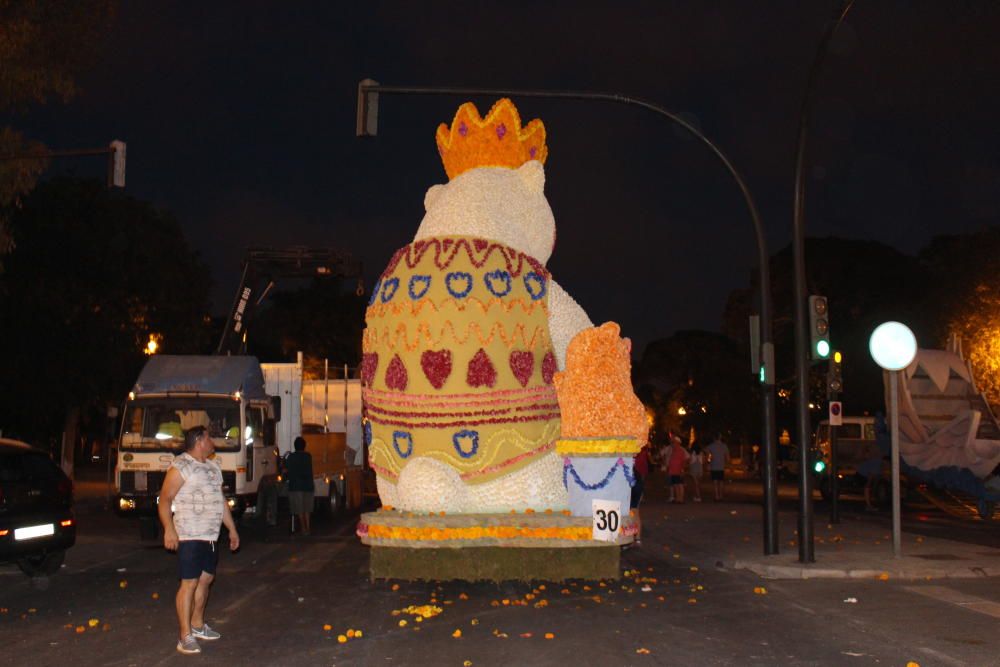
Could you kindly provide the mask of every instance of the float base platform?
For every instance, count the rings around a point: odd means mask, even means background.
[[[592,518],[574,517],[559,513],[521,513],[501,514],[431,515],[383,510],[362,515],[356,533],[370,548],[370,579],[494,581],[547,581],[615,579],[620,576],[620,546],[633,542],[638,527],[632,516],[624,517],[617,542],[605,542],[592,539]]]

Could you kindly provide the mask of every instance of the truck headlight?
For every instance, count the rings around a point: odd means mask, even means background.
[[[230,508],[231,509],[235,507],[236,503],[236,502],[235,498],[227,498],[227,503]]]
[[[123,498],[125,497],[119,499],[119,506],[122,511],[134,510],[136,506],[135,500],[131,498]]]

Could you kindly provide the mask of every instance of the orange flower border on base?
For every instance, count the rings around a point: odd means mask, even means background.
[[[456,548],[482,546],[517,547],[595,547],[630,543],[638,532],[638,525],[632,516],[624,516],[621,536],[616,544],[592,540],[592,525],[590,517],[570,517],[552,514],[494,515],[409,516],[396,510],[363,514],[356,531],[364,544],[375,546],[391,546],[417,548]]]

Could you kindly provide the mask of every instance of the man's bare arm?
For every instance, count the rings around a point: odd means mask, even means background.
[[[167,550],[174,551],[178,546],[178,536],[174,525],[171,507],[173,501],[183,484],[183,479],[179,471],[175,468],[170,468],[167,472],[159,496],[158,514],[164,529],[164,546]]]

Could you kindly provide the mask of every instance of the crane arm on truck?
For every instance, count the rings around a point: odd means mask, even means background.
[[[278,279],[319,277],[342,278],[358,278],[358,295],[363,294],[362,263],[348,253],[334,248],[315,248],[295,246],[286,248],[248,248],[243,264],[242,276],[230,314],[215,353],[238,355],[246,353],[246,334],[248,325],[256,311]]]

